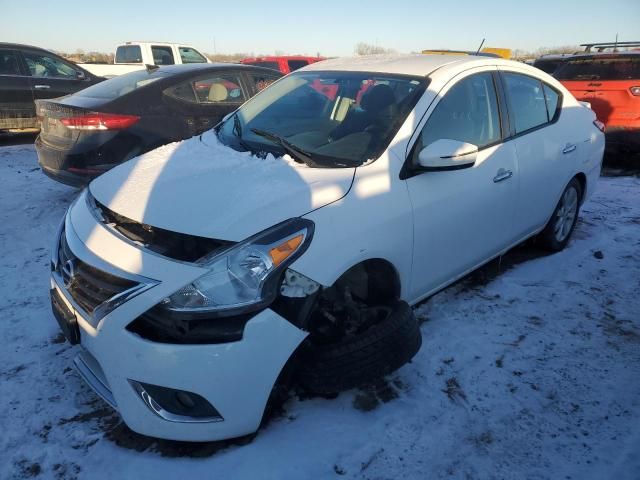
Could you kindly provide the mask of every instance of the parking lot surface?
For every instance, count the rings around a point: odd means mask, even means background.
[[[562,253],[546,255],[531,244],[520,247],[418,306],[416,312],[422,322],[423,347],[414,360],[384,381],[365,389],[346,392],[334,399],[306,398],[294,393],[281,414],[271,420],[250,443],[188,444],[155,440],[135,434],[122,425],[117,415],[84,384],[71,366],[76,349],[66,344],[50,311],[48,292],[49,250],[57,224],[78,191],[48,180],[38,168],[34,147],[28,141],[0,145],[0,250],[0,431],[0,478],[187,478],[259,478],[290,479],[313,478],[628,479],[640,479],[640,189],[640,179],[617,169],[615,177],[601,178],[595,196],[583,207],[572,244]]]

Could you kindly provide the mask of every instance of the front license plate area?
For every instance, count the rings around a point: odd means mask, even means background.
[[[50,292],[52,311],[66,339],[72,344],[78,344],[80,341],[80,334],[76,316],[67,306],[61,297],[57,289],[53,288]]]

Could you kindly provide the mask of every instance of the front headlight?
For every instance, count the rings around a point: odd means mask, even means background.
[[[314,225],[310,220],[295,218],[268,229],[242,242],[223,252],[218,252],[209,257],[202,258],[197,263],[209,267],[209,272],[163,300],[161,306],[175,312],[218,312],[222,314],[234,312],[240,309],[259,309],[271,303],[277,295],[280,280],[287,266],[297,258],[307,249],[312,237]]]

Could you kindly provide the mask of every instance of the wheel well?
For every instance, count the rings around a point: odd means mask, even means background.
[[[577,179],[581,187],[581,196],[580,201],[582,204],[582,201],[585,195],[586,191],[587,178],[585,174],[581,172],[574,176],[575,179]]]
[[[398,273],[393,265],[386,260],[377,258],[378,259],[368,259],[353,266],[340,276],[331,288],[343,289],[347,287],[358,297],[368,303],[385,303],[399,299],[401,292],[401,285]]]

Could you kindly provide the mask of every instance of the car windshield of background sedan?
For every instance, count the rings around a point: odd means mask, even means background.
[[[149,84],[166,76],[164,72],[156,71],[138,70],[106,80],[75,93],[76,96],[112,100],[131,92],[141,87]]]
[[[301,72],[287,76],[247,102],[233,115],[217,127],[218,137],[222,143],[240,151],[250,151],[258,155],[269,153],[279,156],[287,153],[296,161],[315,167],[333,168],[359,166],[380,156],[394,136],[426,88],[428,79],[420,77],[360,72]]]

